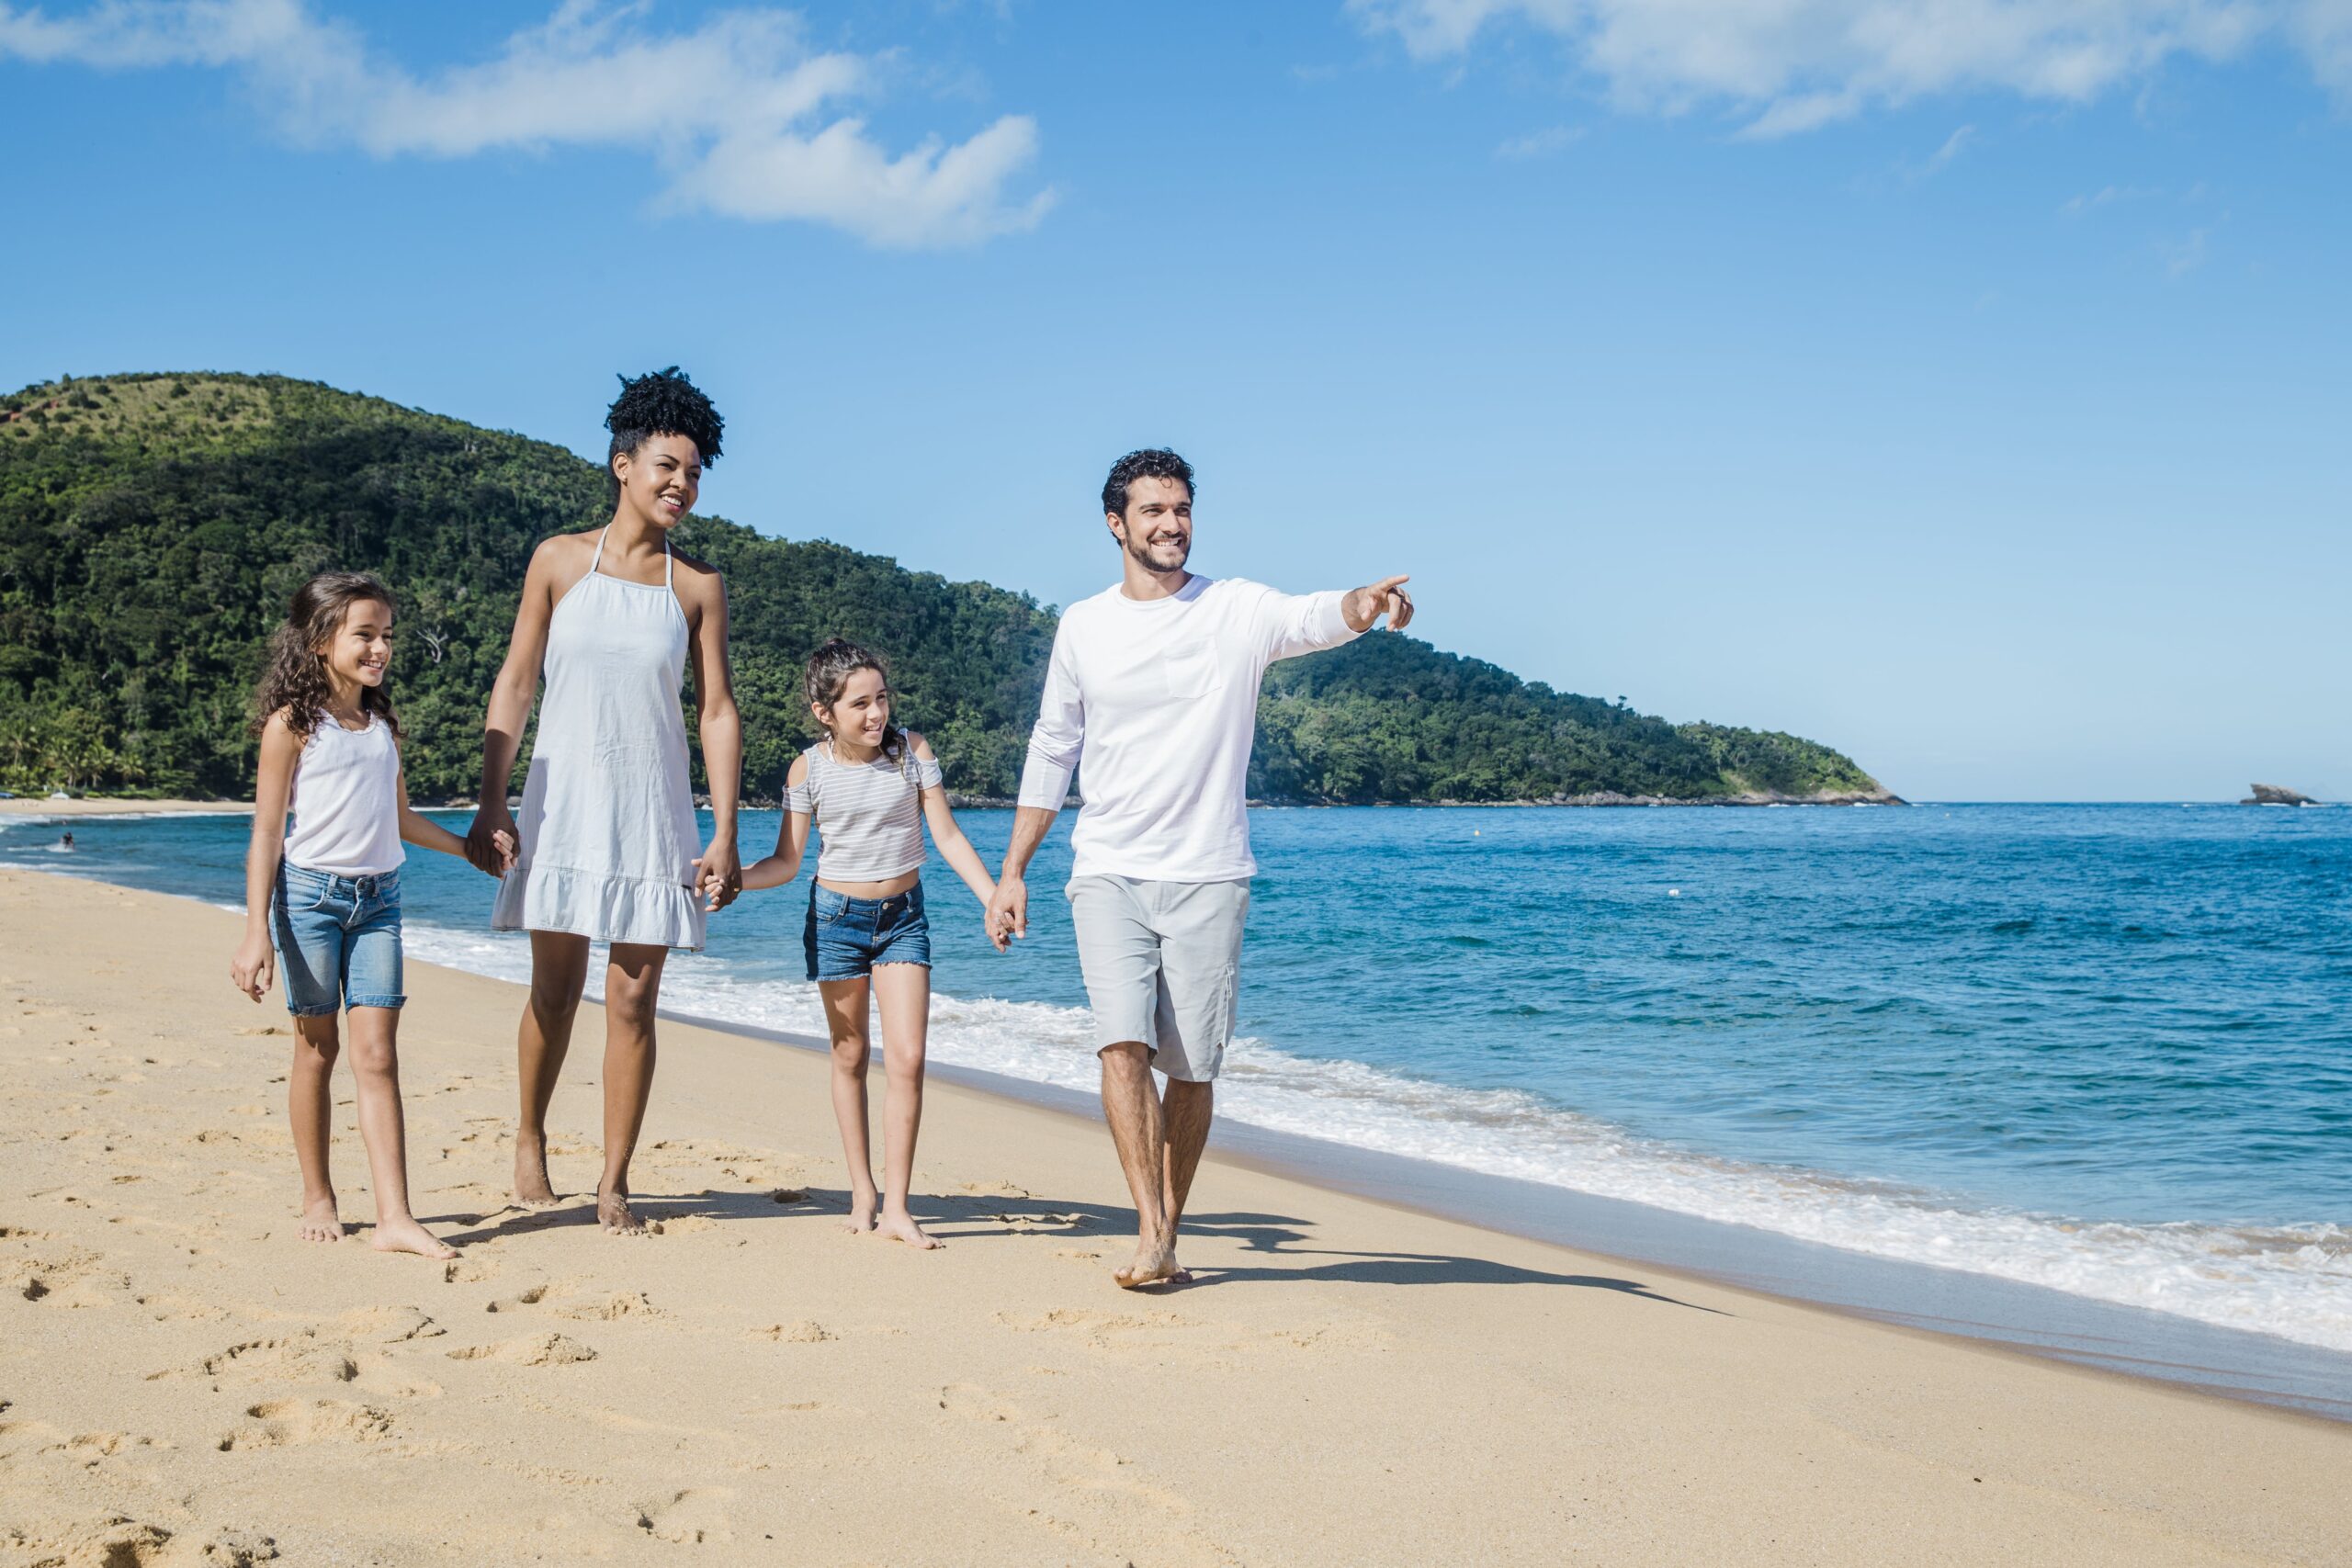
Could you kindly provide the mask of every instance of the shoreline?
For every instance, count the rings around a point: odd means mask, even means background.
[[[2352,1354],[1967,1270],[1904,1261],[1656,1206],[1221,1119],[1213,1128],[1208,1156],[1300,1184],[1520,1240],[1544,1243],[1627,1267],[1666,1269],[1790,1303],[1999,1349],[2036,1361],[2055,1361],[2352,1426]],[[1099,1105],[1085,1092],[975,1067],[933,1062],[928,1077],[1101,1128]],[[821,1055],[831,1048],[821,1038],[662,1008],[662,1019]]]
[[[219,801],[215,802],[176,798],[138,800],[111,797],[76,797],[62,800],[49,798],[17,797],[0,800],[0,816],[58,818],[100,817],[199,815],[250,815],[254,808],[251,802]]]
[[[72,1562],[136,1538],[190,1556],[229,1529],[270,1536],[286,1561],[573,1562],[726,1541],[725,1561],[924,1563],[1552,1562],[1644,1555],[1673,1562],[1875,1564],[1898,1538],[1909,1561],[2149,1563],[2350,1562],[2337,1497],[2352,1429],[2317,1417],[2047,1360],[1451,1221],[1260,1169],[1252,1150],[1211,1150],[1186,1228],[1189,1288],[1122,1293],[1107,1279],[1132,1216],[1101,1125],[934,1077],[917,1169],[918,1210],[949,1247],[922,1255],[838,1231],[841,1172],[820,1055],[672,1021],[633,1188],[659,1235],[605,1237],[580,1196],[544,1214],[506,1206],[516,985],[413,962],[401,1048],[417,1212],[461,1247],[450,1266],[293,1241],[294,1173],[282,1108],[286,1015],[232,993],[220,974],[242,918],[187,899],[15,869],[0,874],[0,1058],[13,1113],[0,1130],[1,1540]],[[588,1004],[550,1122],[560,1186],[594,1168],[600,1008]],[[343,1077],[334,1153],[347,1220],[371,1213]],[[876,1506],[875,1474],[922,1475],[922,1508]],[[372,1481],[391,1456],[424,1516]]]
[[[1218,1122],[1212,1150],[1270,1174],[1520,1238],[1555,1244],[1645,1268],[1664,1268],[1785,1300],[2266,1404],[2352,1423],[2352,1354],[2268,1332],[1985,1270],[1811,1239],[1801,1233],[1659,1205],[1636,1194],[1618,1196],[1320,1137],[1308,1130],[1280,1131],[1227,1116]],[[1098,1119],[1093,1097],[1060,1086],[934,1058],[931,1075],[1016,1103]],[[661,1010],[666,1019],[743,1039],[824,1054],[823,1041],[742,1018],[697,1013],[691,999]],[[28,873],[85,879],[81,874],[27,867]]]
[[[1883,791],[1876,793],[1821,792],[1802,796],[1754,792],[1738,795],[1690,798],[1604,793],[1544,799],[1479,801],[1448,799],[1366,803],[1366,808],[1396,809],[1468,808],[1504,809],[1634,807],[1714,807],[1909,806],[1915,803]],[[164,798],[146,800],[115,797],[74,797],[68,799],[16,797],[0,800],[0,815],[28,817],[172,815],[220,813],[247,814],[253,809],[251,802]],[[953,809],[1009,810],[1016,805],[1014,798],[950,793]],[[1251,808],[1289,809],[1355,809],[1346,802],[1252,799],[1246,804]],[[412,801],[420,811],[475,809],[471,797],[453,797],[445,801]],[[739,803],[744,809],[779,810],[781,798],[761,799],[746,794]],[[697,809],[707,809],[707,796],[695,795]]]

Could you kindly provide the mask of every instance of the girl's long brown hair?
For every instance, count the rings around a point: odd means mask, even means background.
[[[822,644],[811,654],[805,671],[805,690],[808,704],[831,709],[839,699],[850,675],[861,670],[872,670],[881,676],[887,689],[889,677],[886,662],[877,655],[844,638],[835,637]],[[893,761],[904,774],[909,769],[909,755],[903,727],[894,721],[885,725],[880,749],[883,756]]]
[[[341,630],[352,604],[373,601],[393,609],[394,598],[380,579],[365,572],[325,572],[311,578],[294,594],[285,621],[271,638],[265,670],[256,693],[254,728],[257,733],[274,714],[283,712],[296,741],[306,744],[333,691],[322,651]],[[401,733],[388,692],[381,686],[360,688],[361,711],[381,717],[398,739]]]

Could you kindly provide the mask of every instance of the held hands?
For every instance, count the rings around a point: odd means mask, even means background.
[[[465,857],[475,868],[493,876],[502,876],[513,867],[517,856],[517,839],[513,819],[503,802],[485,803],[480,807],[465,839]]]
[[[1350,592],[1342,602],[1342,617],[1352,631],[1363,632],[1371,628],[1385,613],[1389,618],[1389,630],[1401,631],[1412,621],[1415,605],[1401,585],[1409,581],[1408,575],[1397,575]]]
[[[250,930],[232,957],[230,973],[232,984],[256,1003],[260,1002],[274,980],[274,953],[266,935]]]
[[[985,915],[988,938],[1000,953],[1008,951],[1011,940],[1025,938],[1026,890],[1024,880],[1017,875],[1007,875],[999,881]]]
[[[741,893],[743,879],[738,855],[732,844],[716,839],[695,862],[696,893],[704,898],[706,911],[717,911],[729,905]]]

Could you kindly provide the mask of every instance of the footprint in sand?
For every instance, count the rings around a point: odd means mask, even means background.
[[[148,1568],[167,1562],[173,1555],[171,1531],[118,1515],[94,1526],[75,1526],[55,1521],[36,1528],[29,1536],[13,1529],[0,1534],[0,1547],[24,1550],[28,1554],[22,1561],[63,1568]],[[248,1562],[263,1560],[248,1557]]]
[[[650,1222],[648,1229],[658,1235],[684,1235],[717,1229],[720,1222],[712,1217],[700,1214],[688,1214],[682,1216]]]
[[[1238,1556],[1185,1523],[1193,1510],[1181,1495],[1137,1480],[1133,1461],[1111,1450],[1090,1447],[1057,1427],[1058,1416],[1033,1417],[1006,1397],[972,1384],[949,1384],[940,1390],[939,1408],[993,1430],[1001,1429],[1014,1462],[1034,1472],[1034,1479],[1019,1490],[1036,1504],[1030,1514],[1061,1538],[1080,1540],[1101,1555],[1161,1563],[1214,1565],[1231,1568]]]
[[[734,1495],[729,1489],[719,1487],[688,1489],[675,1493],[666,1502],[639,1508],[637,1526],[656,1539],[681,1544],[725,1544],[734,1540],[726,1506]]]
[[[390,1437],[393,1421],[390,1413],[375,1406],[332,1400],[308,1401],[290,1399],[267,1402],[251,1406],[246,1413],[252,1421],[221,1437],[216,1448],[224,1452],[329,1442],[378,1442]]]
[[[597,1358],[595,1349],[558,1333],[548,1332],[518,1339],[487,1345],[459,1348],[447,1352],[449,1359],[462,1360],[492,1359],[523,1366],[552,1366],[584,1362]]]
[[[412,1306],[386,1305],[354,1309],[333,1320],[333,1327],[347,1337],[379,1344],[390,1344],[439,1337],[447,1332],[422,1310]]]
[[[666,1313],[655,1306],[645,1293],[624,1292],[596,1298],[560,1303],[552,1308],[559,1316],[578,1321],[611,1322],[623,1319],[648,1320],[668,1316]]]
[[[104,1461],[128,1450],[150,1449],[167,1450],[175,1446],[166,1440],[121,1433],[85,1433],[40,1450],[43,1455],[56,1455],[78,1461],[87,1469],[95,1469]]]
[[[1144,1346],[1166,1348],[1181,1343],[1188,1335],[1204,1325],[1173,1312],[1165,1310],[1119,1313],[1065,1308],[1033,1315],[998,1312],[994,1321],[1018,1332],[1056,1334],[1077,1337],[1094,1350],[1122,1349]]]
[[[94,1268],[95,1255],[74,1255],[62,1260],[26,1260],[5,1270],[6,1287],[25,1301],[43,1303],[50,1308],[102,1309],[135,1300],[128,1275]]]
[[[359,1368],[347,1345],[322,1342],[311,1332],[286,1337],[252,1340],[231,1346],[189,1368],[168,1369],[149,1375],[146,1381],[153,1382],[189,1377],[209,1380],[214,1393],[234,1383],[353,1382],[359,1375]]]
[[[492,1314],[515,1312],[538,1303],[545,1298],[550,1288],[548,1284],[542,1283],[531,1287],[513,1296],[497,1299],[486,1303],[485,1311]]]
[[[352,1384],[365,1392],[396,1397],[431,1397],[441,1392],[437,1384],[404,1372],[386,1358],[360,1353],[354,1341],[390,1346],[444,1335],[445,1331],[419,1310],[408,1307],[384,1306],[356,1309],[327,1323],[289,1335],[242,1342],[211,1355],[190,1368],[169,1369],[149,1375],[150,1382],[188,1377],[208,1380],[215,1393],[238,1383],[332,1382]]]
[[[812,1320],[802,1320],[792,1323],[772,1325],[751,1331],[752,1337],[780,1343],[819,1343],[831,1341],[838,1337],[834,1333]]]

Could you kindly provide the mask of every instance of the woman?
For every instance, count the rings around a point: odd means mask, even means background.
[[[603,530],[545,539],[529,564],[509,651],[492,690],[485,732],[480,807],[469,836],[469,857],[486,869],[503,868],[502,831],[518,847],[497,896],[493,929],[531,931],[534,977],[518,1039],[521,1114],[515,1155],[515,1197],[528,1207],[558,1202],[547,1168],[545,1119],[586,979],[592,941],[608,942],[603,1172],[597,1187],[599,1223],[610,1233],[643,1230],[628,1202],[628,1169],[650,1093],[659,981],[670,948],[700,949],[707,910],[724,907],[741,888],[735,841],[742,728],[731,688],[725,584],[712,567],[671,550],[667,534],[693,509],[704,464],[718,457],[723,423],[704,394],[674,367],[625,382],[606,418],[615,510]],[[699,846],[679,694],[682,668],[691,659],[714,829],[708,846]],[[542,671],[547,682],[519,825],[506,810],[508,781]]]

